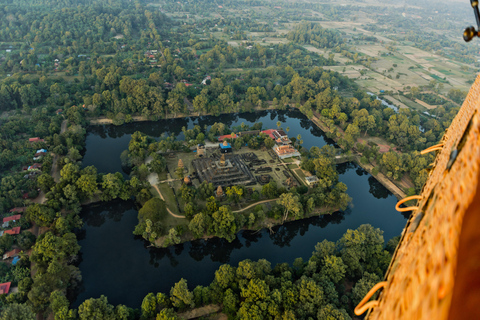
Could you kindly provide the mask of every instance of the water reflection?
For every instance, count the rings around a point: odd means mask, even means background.
[[[100,173],[106,173],[123,172],[125,177],[129,176],[122,169],[120,159],[121,152],[127,149],[130,137],[135,131],[140,131],[158,140],[163,135],[172,135],[179,139],[184,139],[182,127],[190,129],[199,124],[203,130],[205,126],[209,127],[216,122],[220,122],[229,127],[239,126],[242,122],[250,126],[261,121],[264,129],[277,128],[277,121],[281,121],[283,129],[290,128],[289,135],[296,137],[299,133],[302,137],[304,147],[308,149],[314,146],[322,147],[327,144],[335,145],[333,141],[325,137],[324,133],[314,125],[310,120],[297,110],[276,110],[274,111],[264,111],[252,113],[231,114],[223,115],[217,117],[207,116],[162,120],[154,122],[150,121],[125,124],[121,126],[105,125],[89,127],[86,142],[85,154],[83,160],[83,166],[95,165]]]
[[[348,186],[347,192],[354,199],[346,211],[289,223],[273,228],[274,234],[265,229],[258,232],[244,231],[232,242],[216,238],[194,241],[164,249],[151,248],[141,237],[135,237],[132,233],[137,222],[137,211],[134,202],[117,201],[85,206],[81,214],[85,224],[83,230],[78,230],[77,234],[81,248],[81,261],[79,265],[83,279],[82,288],[72,306],[76,307],[86,299],[106,295],[112,304],[125,304],[131,307],[140,307],[143,297],[150,292],[169,292],[171,287],[182,278],[186,278],[191,290],[197,285],[206,285],[213,280],[215,270],[223,263],[235,264],[244,259],[266,259],[274,265],[283,262],[292,263],[297,256],[308,260],[317,242],[324,240],[336,241],[349,229],[354,229],[366,222],[385,231],[384,236],[386,241],[400,233],[405,223],[405,218],[394,210],[396,199],[380,184],[364,170],[353,163],[345,163],[337,166],[340,180]],[[257,113],[249,113],[211,117],[202,117],[130,124],[121,127],[109,126],[90,127],[83,166],[93,164],[102,172],[114,172],[122,170],[118,155],[127,148],[131,133],[140,130],[156,138],[164,133],[182,136],[181,126],[192,128],[196,123],[202,126],[222,122],[229,126],[237,126],[243,122],[250,125],[256,122],[263,122],[264,128],[275,128],[277,120],[283,122],[282,128],[290,127],[290,136],[301,134],[305,147],[317,146],[321,147],[328,142],[322,132],[300,113],[296,111],[264,111]]]
[[[390,194],[390,192],[377,180],[373,177],[371,175],[368,179],[370,190],[369,188],[369,192],[376,198],[379,199],[383,198],[383,199],[387,198]]]

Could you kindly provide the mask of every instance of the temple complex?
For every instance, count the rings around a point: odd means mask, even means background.
[[[211,183],[216,187],[220,186],[243,185],[255,184],[257,181],[243,160],[239,155],[227,154],[223,153],[220,157],[216,156],[205,158],[197,158],[192,161],[192,165],[196,172],[197,172],[200,183],[204,181]]]

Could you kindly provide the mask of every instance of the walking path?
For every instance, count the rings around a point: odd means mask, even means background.
[[[159,195],[162,200],[165,201],[165,199],[163,195],[157,186],[157,183],[159,183],[158,179],[158,175],[154,173],[153,173],[149,175],[148,180],[153,187],[155,188]],[[178,215],[174,213],[167,207],[167,212],[172,216],[176,218],[180,218],[184,219],[187,217],[179,215]]]
[[[264,203],[275,201],[279,199],[280,198],[276,198],[274,199],[270,199],[257,202],[250,205],[242,209],[234,211],[231,212],[235,213],[242,212],[254,206]]]

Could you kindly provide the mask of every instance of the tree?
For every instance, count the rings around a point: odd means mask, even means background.
[[[57,260],[62,261],[68,260],[77,255],[78,251],[80,250],[80,246],[78,245],[76,236],[72,233],[67,233],[62,236],[55,236],[51,231],[47,231],[42,238],[37,241],[33,248],[32,257],[33,261],[48,263],[53,260]]]
[[[205,215],[202,213],[197,213],[190,222],[188,227],[195,237],[198,238],[202,237],[206,231],[207,227],[207,225],[205,219]]]
[[[1,313],[0,320],[35,320],[36,318],[29,305],[25,304],[11,303],[13,304],[8,304],[4,306],[2,311]]]
[[[324,307],[319,309],[318,313],[317,314],[317,319],[320,320],[351,320],[351,317],[350,317],[345,309],[337,309],[334,305],[330,304],[329,304]]]
[[[157,307],[157,301],[156,296],[152,293],[148,293],[144,298],[142,302],[141,308],[142,318],[145,319],[150,319],[154,317],[156,313]]]
[[[236,203],[238,203],[241,198],[243,194],[243,188],[237,186],[233,186],[231,187],[227,187],[226,190],[226,195]]]
[[[342,258],[334,256],[335,255],[330,255],[324,258],[324,265],[322,268],[322,273],[326,275],[332,282],[336,284],[343,280],[345,276],[346,271],[346,267],[344,263],[343,262]]]
[[[55,316],[55,320],[72,320],[76,319],[74,310],[69,310],[69,302],[62,291],[56,290],[50,294],[50,306]]]
[[[365,271],[374,272],[379,274],[383,274],[381,263],[382,259],[384,242],[382,230],[373,228],[370,224],[364,224],[355,230],[351,230],[349,229],[337,243],[337,244],[340,249],[341,257],[347,268],[347,274],[350,276],[356,276],[360,275]]]
[[[42,173],[37,179],[37,181],[41,190],[45,193],[49,191],[55,184],[55,182],[51,175],[46,173]]]
[[[93,319],[104,320],[111,320],[115,319],[115,314],[113,305],[108,304],[108,300],[105,296],[101,295],[101,297],[97,299],[92,298],[84,301],[79,307],[78,312],[80,320],[89,320]]]
[[[362,277],[355,285],[352,290],[352,297],[354,305],[359,305],[357,304],[361,301],[374,285],[381,281],[380,277],[374,273],[364,272]]]
[[[205,112],[205,114],[208,110],[207,111],[208,103],[208,97],[202,94],[198,95],[197,95],[193,101],[193,106],[194,110],[200,114],[200,113]]]
[[[300,204],[298,196],[295,196],[291,193],[283,193],[285,194],[281,194],[279,199],[277,200],[277,204],[283,206],[285,210],[284,211],[283,222],[287,219],[289,211],[293,213],[295,218],[300,218],[303,214],[301,204]]]
[[[194,304],[193,293],[188,290],[187,282],[186,280],[182,278],[179,282],[177,282],[171,290],[170,293],[170,298],[172,302],[173,306],[182,309],[188,307],[193,308]]]
[[[82,174],[75,183],[76,186],[80,193],[81,198],[89,199],[99,191],[97,182],[97,178],[96,174]]]
[[[220,268],[215,271],[215,283],[223,290],[227,289],[234,281],[235,279],[235,268],[227,264],[225,264],[218,267]]]
[[[239,229],[239,227],[236,223],[235,215],[233,214],[227,206],[221,206],[218,211],[214,212],[212,216],[213,220],[212,221],[212,225],[215,235],[219,237],[224,238],[231,242],[234,240]]]
[[[278,194],[277,187],[274,181],[270,181],[270,182],[266,184],[263,186],[261,191],[262,195],[268,198],[275,198],[277,195]]]
[[[118,198],[122,189],[123,181],[123,176],[118,172],[114,173],[116,174],[109,173],[103,176],[102,181],[102,186],[103,190],[102,195],[101,197],[103,201],[109,201]]]
[[[53,222],[56,216],[55,211],[51,208],[45,205],[39,204],[34,204],[27,207],[26,211],[26,215],[27,219],[33,222],[42,227],[50,226]]]
[[[175,313],[173,309],[168,308],[164,308],[166,309],[162,309],[158,314],[157,313],[156,320],[177,320],[178,318],[177,314]]]
[[[271,149],[275,145],[275,141],[269,137],[268,137],[264,139],[264,143],[266,148]]]

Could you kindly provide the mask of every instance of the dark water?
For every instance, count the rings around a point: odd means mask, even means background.
[[[122,172],[120,154],[127,149],[132,133],[140,131],[154,138],[160,138],[162,134],[173,135],[178,139],[184,139],[184,135],[181,129],[184,125],[187,129],[191,129],[196,125],[203,127],[210,126],[216,122],[220,122],[231,128],[235,126],[240,126],[242,122],[250,126],[259,122],[263,122],[263,129],[277,128],[277,122],[281,121],[283,130],[290,127],[289,136],[296,137],[299,133],[304,141],[303,146],[308,149],[313,146],[321,147],[328,143],[323,131],[318,128],[300,112],[296,110],[281,111],[281,110],[265,111],[255,113],[229,114],[216,117],[210,116],[163,120],[155,122],[139,122],[127,124],[120,126],[107,125],[90,127],[86,140],[86,149],[83,161],[83,166],[95,165],[99,173]],[[334,141],[328,141],[331,145]]]
[[[296,257],[309,258],[316,243],[325,239],[336,241],[349,229],[354,229],[363,224],[368,223],[384,231],[385,241],[401,233],[406,221],[403,215],[395,211],[396,198],[371,176],[354,163],[339,165],[340,180],[348,186],[348,193],[354,199],[346,212],[289,223],[274,229],[275,233],[271,234],[265,230],[257,233],[243,232],[231,243],[221,239],[194,241],[166,249],[146,248],[143,240],[134,238],[132,232],[137,222],[137,212],[132,202],[115,202],[85,207],[82,214],[86,226],[80,234],[81,258],[80,268],[83,278],[83,290],[78,296],[74,306],[91,297],[98,298],[101,294],[106,295],[112,304],[124,304],[131,307],[140,307],[143,297],[150,292],[160,292],[169,293],[171,287],[182,278],[186,279],[191,289],[198,285],[208,285],[213,279],[215,270],[223,263],[235,264],[244,259],[267,259],[274,265],[281,262],[292,263]],[[90,163],[100,168],[98,172],[115,172],[121,164],[108,166],[105,157],[115,160],[128,143],[130,134],[138,129],[152,136],[161,136],[162,128],[177,135],[181,132],[177,125],[192,127],[194,123],[211,124],[221,118],[224,123],[232,125],[262,121],[265,127],[276,127],[277,119],[283,117],[290,129],[290,136],[301,134],[306,147],[317,146],[321,147],[327,143],[321,134],[302,114],[286,112],[267,112],[260,115],[231,115],[208,119],[177,120],[159,123],[135,124],[123,127],[106,126],[93,128],[87,139],[87,155],[96,151],[98,162],[91,157]]]

